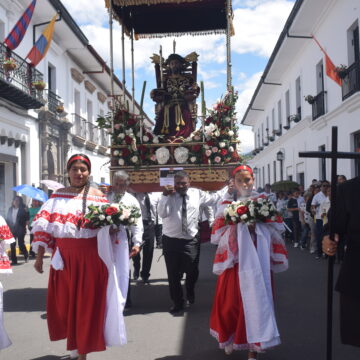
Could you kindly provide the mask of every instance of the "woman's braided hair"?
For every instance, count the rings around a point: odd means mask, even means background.
[[[81,154],[75,154],[70,157],[67,163],[67,170],[69,171],[72,165],[75,161],[78,161],[84,164],[88,167],[89,172],[91,172],[91,164],[90,160],[87,155],[83,154],[79,153]],[[84,188],[83,198],[82,207],[82,215],[78,221],[77,225],[77,229],[80,230],[81,225],[82,221],[82,217],[85,215],[87,207],[87,198],[90,188],[90,183],[88,180]]]

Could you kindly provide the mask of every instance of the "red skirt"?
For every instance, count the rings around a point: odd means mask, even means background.
[[[243,304],[240,292],[238,269],[238,263],[234,267],[226,270],[218,277],[213,305],[210,320],[210,333],[218,340],[220,348],[223,348],[227,345],[233,344],[234,349],[241,350],[246,350],[261,351],[260,343],[250,344],[247,341],[246,329]]]
[[[67,338],[67,350],[78,350],[79,354],[85,354],[96,351],[102,351],[106,349],[104,337],[104,331],[106,296],[108,276],[107,268],[98,255],[97,244],[97,238],[78,238],[74,239],[70,238],[62,239],[56,238],[56,243],[64,263],[64,269],[56,271],[51,266],[49,280],[47,302],[47,319],[50,338],[53,341]]]

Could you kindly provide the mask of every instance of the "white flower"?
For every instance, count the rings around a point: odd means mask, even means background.
[[[141,137],[141,133],[139,130],[136,134],[136,135],[139,139]]]
[[[149,140],[149,137],[145,135],[143,137],[143,141],[146,142],[150,141]]]
[[[114,156],[118,156],[120,154],[119,150],[115,150],[113,153]]]
[[[195,141],[200,141],[201,139],[202,138],[198,135],[195,135],[194,138]]]
[[[245,221],[248,217],[247,214],[242,214],[244,215],[241,215],[240,219],[241,217],[241,220]]]
[[[112,220],[111,216],[106,216],[106,220],[109,222]]]
[[[122,158],[118,160],[118,164],[121,166],[123,166],[125,162],[124,159],[123,160]]]
[[[122,215],[119,217],[120,221],[123,221],[125,219],[124,215]]]
[[[224,216],[226,216],[229,212],[227,206],[224,210]]]
[[[131,217],[128,219],[129,223],[132,223],[136,220],[132,217]]]
[[[233,146],[230,146],[228,149],[229,152],[234,152],[234,150]]]
[[[177,162],[178,163],[182,164],[187,162],[189,154],[189,150],[187,148],[183,147],[179,147],[175,149],[174,154],[175,159]]]
[[[119,204],[115,203],[111,203],[110,206],[115,208],[119,210]]]
[[[231,220],[234,222],[238,221],[237,220],[237,218],[235,217],[231,217]]]
[[[231,120],[231,118],[229,117],[225,117],[225,119],[223,119],[227,122],[230,122]]]
[[[229,217],[230,216],[232,217],[236,215],[236,211],[231,207],[229,207],[228,210]]]
[[[224,142],[220,142],[219,145],[220,148],[224,148],[226,145],[226,143]]]
[[[167,163],[170,157],[170,153],[168,149],[164,147],[159,147],[155,152],[158,163],[162,165]]]
[[[190,159],[190,160],[192,163],[196,162],[196,157],[194,156],[193,155]]]
[[[135,155],[133,156],[132,156],[130,160],[134,163],[136,163],[138,161],[138,157]]]
[[[159,142],[159,138],[156,136],[153,137],[153,142],[154,144],[158,144]]]
[[[264,202],[264,199],[262,198],[258,198],[257,201],[260,205],[261,204]]]
[[[228,134],[231,138],[234,134],[234,131],[230,130],[229,129]]]
[[[125,133],[128,135],[132,135],[133,134],[133,130],[131,128],[126,130],[125,129]]]
[[[204,127],[205,134],[208,136],[211,136],[213,132],[217,129],[217,125],[216,125],[212,123],[208,124],[210,125]]]
[[[217,131],[213,131],[215,132],[213,133],[215,137],[219,137],[220,135],[220,131],[219,130],[215,130]]]
[[[124,133],[120,133],[117,137],[121,139],[124,139],[125,138],[125,134]]]
[[[260,211],[261,214],[266,217],[269,216],[269,212],[267,211]]]
[[[209,149],[211,147],[209,145],[205,144],[204,147],[205,150]]]
[[[105,216],[104,215],[100,215],[99,218],[99,220],[103,221],[104,219],[105,221]]]
[[[271,218],[272,221],[275,221],[276,219],[275,215],[274,217],[273,215]]]

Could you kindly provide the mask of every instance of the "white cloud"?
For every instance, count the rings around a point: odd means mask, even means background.
[[[250,127],[246,126],[240,125],[238,134],[238,138],[240,141],[240,152],[243,153],[247,153],[254,149],[254,134],[251,129]]]
[[[251,1],[257,6],[249,8],[239,8],[234,10],[234,19],[235,35],[232,41],[232,50],[237,53],[241,54],[248,53],[254,53],[261,56],[269,57],[282,30],[285,22],[293,6],[293,3],[285,0],[272,0],[270,1]]]

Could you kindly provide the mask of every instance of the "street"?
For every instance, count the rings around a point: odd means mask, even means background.
[[[88,360],[111,359],[144,360],[187,360],[204,359],[208,360],[235,359],[246,359],[246,352],[234,352],[229,356],[217,348],[217,341],[209,335],[208,322],[215,285],[216,278],[211,271],[214,248],[211,244],[203,244],[201,249],[200,278],[198,283],[195,304],[178,316],[173,316],[168,313],[171,304],[169,299],[164,258],[160,258],[161,250],[155,249],[150,285],[145,285],[133,282],[132,289],[133,308],[126,311],[125,319],[127,328],[128,344],[120,348],[110,348],[105,352],[93,353],[88,356]],[[275,299],[278,324],[282,340],[282,345],[259,356],[260,360],[325,360],[326,316],[326,283],[327,265],[325,260],[316,260],[307,252],[289,247],[290,269],[286,272],[275,275]],[[5,326],[14,345],[0,352],[0,360],[52,360],[68,358],[65,341],[49,342],[47,330],[45,304],[48,271],[50,260],[46,259],[45,273],[41,275],[35,272],[32,259],[26,265],[19,255],[19,264],[13,268],[14,274],[1,277],[4,289]],[[360,349],[340,344],[338,327],[338,295],[335,293],[334,314],[334,360],[360,360]]]

